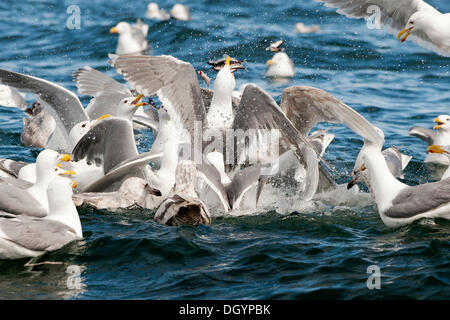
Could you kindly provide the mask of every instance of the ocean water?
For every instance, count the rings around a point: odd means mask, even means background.
[[[50,261],[58,263],[26,267],[27,260],[0,261],[0,299],[356,299],[450,299],[450,293],[450,222],[442,220],[421,221],[402,228],[390,229],[384,226],[373,203],[367,195],[339,192],[306,204],[295,197],[272,195],[273,206],[253,214],[215,215],[211,226],[189,227],[171,227],[155,224],[152,211],[138,210],[115,213],[83,207],[79,210],[85,238],[40,258],[37,262]],[[182,1],[191,7],[192,21],[154,22],[145,18],[146,1],[98,0],[48,1],[26,0],[22,1],[2,0],[0,4],[0,68],[30,74],[56,82],[76,92],[71,73],[86,64],[121,80],[107,62],[107,53],[115,51],[117,37],[108,32],[119,21],[133,21],[139,17],[150,26],[148,37],[153,55],[169,54],[190,63],[214,77],[205,62],[227,54],[247,61],[248,70],[236,73],[237,86],[247,82],[254,82],[269,92],[279,101],[283,89],[292,85],[307,85],[324,89],[344,101],[385,132],[386,146],[395,145],[414,158],[406,170],[406,183],[413,185],[432,180],[430,172],[423,164],[426,144],[406,133],[413,124],[431,128],[436,115],[450,113],[450,60],[409,42],[401,43],[384,31],[367,29],[365,20],[350,20],[311,0],[292,1],[246,0]],[[33,162],[39,150],[22,146],[20,141],[23,113],[15,108],[0,107],[0,157]],[[346,183],[349,179],[354,160],[362,144],[362,139],[341,125],[331,129],[336,136],[325,157],[333,169],[332,175],[340,183]],[[265,49],[271,41],[286,39],[286,51],[296,65],[296,75],[289,83],[274,83],[264,78],[265,63],[272,55]],[[69,30],[66,25],[69,5],[79,6],[81,15],[80,29]],[[368,266],[378,266],[381,273],[381,289],[368,290]],[[293,29],[296,22],[321,25],[318,34],[296,34]],[[152,140],[150,132],[139,133],[141,151],[148,150]],[[443,12],[450,12],[450,3],[446,0],[428,0]],[[168,10],[176,1],[159,2]],[[87,104],[89,97],[81,97],[82,103]]]

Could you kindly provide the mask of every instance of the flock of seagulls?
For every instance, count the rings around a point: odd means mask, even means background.
[[[48,251],[56,250],[70,242],[82,238],[82,228],[76,207],[83,205],[115,211],[137,207],[155,210],[154,221],[169,225],[188,225],[211,224],[211,211],[230,212],[245,209],[256,210],[264,188],[282,174],[282,168],[295,169],[294,179],[300,182],[297,192],[306,202],[322,191],[338,188],[323,157],[335,135],[323,129],[312,131],[317,123],[326,122],[344,125],[363,138],[364,143],[356,159],[348,189],[359,183],[366,184],[374,198],[382,221],[389,227],[401,226],[425,217],[450,219],[450,168],[445,172],[440,181],[411,187],[398,180],[411,159],[394,146],[384,150],[385,134],[348,105],[321,89],[307,86],[292,86],[283,90],[280,106],[266,91],[251,82],[236,90],[236,73],[245,68],[245,61],[228,57],[207,63],[217,73],[214,80],[187,62],[169,55],[149,56],[141,54],[149,47],[146,38],[148,27],[139,20],[134,25],[121,21],[109,31],[119,34],[116,54],[109,54],[109,64],[125,79],[126,85],[87,65],[74,71],[73,78],[79,94],[92,97],[88,105],[84,107],[76,94],[53,82],[0,68],[0,104],[21,108],[28,116],[24,119],[21,140],[23,144],[43,149],[33,164],[0,158],[0,258],[12,259],[38,256]],[[399,35],[406,39],[410,34],[426,40],[445,52],[450,37],[443,28],[444,42],[426,24],[426,17],[437,18],[430,23],[445,28],[449,16],[438,13],[420,1],[399,1],[401,6],[391,8],[382,0],[378,4],[390,16],[381,21],[393,27],[403,24]],[[434,129],[412,127],[408,133],[428,143],[426,161],[450,166],[450,115],[438,115]],[[284,40],[279,40],[266,49],[274,54],[267,64],[266,77],[294,77],[294,65],[283,49]],[[170,18],[190,20],[189,9],[176,4],[168,14],[155,3],[149,3],[147,16],[152,19],[166,20]],[[328,0],[326,4],[340,8],[340,12],[353,17],[364,16],[362,10],[369,1]],[[140,130],[151,130],[156,137],[150,150],[139,154],[134,133]],[[37,100],[27,109],[25,93],[33,94]],[[200,86],[199,77],[206,84],[206,88]],[[269,138],[275,133],[275,146]]]

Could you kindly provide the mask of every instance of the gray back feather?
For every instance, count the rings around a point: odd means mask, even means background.
[[[437,182],[424,184],[407,188],[400,192],[400,193],[393,201],[393,205],[385,213],[386,216],[393,218],[409,218],[414,216],[437,208],[450,202],[450,178]]]
[[[0,219],[0,228],[4,234],[8,236],[8,240],[30,250],[41,251],[48,251],[57,250],[77,238],[75,230],[59,222],[28,217],[24,216],[20,216],[15,219]]]

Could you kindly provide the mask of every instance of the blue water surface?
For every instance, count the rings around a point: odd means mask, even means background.
[[[85,239],[42,257],[39,261],[56,261],[62,264],[25,267],[27,260],[0,261],[0,298],[24,299],[345,299],[413,298],[418,299],[450,299],[450,293],[450,222],[441,220],[416,222],[406,227],[391,229],[384,226],[372,202],[363,205],[317,206],[312,210],[286,212],[268,211],[257,215],[214,217],[211,226],[189,227],[169,227],[153,223],[153,212],[142,210],[118,213],[83,208],[79,210]],[[71,73],[86,64],[122,80],[108,64],[107,54],[116,51],[117,36],[109,34],[109,29],[120,21],[134,22],[139,17],[150,26],[148,37],[153,55],[168,54],[189,62],[214,77],[205,62],[227,54],[247,61],[248,70],[236,73],[237,86],[247,82],[254,82],[269,92],[279,101],[283,89],[292,85],[308,85],[326,90],[354,108],[386,134],[386,146],[395,145],[414,158],[406,170],[406,183],[414,185],[431,179],[423,163],[426,144],[407,134],[412,124],[431,128],[436,115],[450,113],[450,60],[409,41],[402,44],[395,37],[382,30],[368,30],[365,21],[348,19],[312,0],[283,1],[255,0],[195,0],[182,2],[190,7],[192,19],[187,22],[172,20],[165,22],[150,21],[144,16],[148,1],[98,0],[50,1],[42,0],[1,0],[0,5],[0,68],[38,76],[58,83],[76,92]],[[20,139],[23,114],[19,109],[0,107],[0,157],[33,162],[40,150],[21,146]],[[362,144],[361,138],[341,125],[331,129],[336,136],[325,157],[334,170],[332,174],[340,184],[348,181],[354,160]],[[272,56],[265,47],[281,38],[286,39],[286,51],[296,65],[296,75],[289,83],[273,83],[264,77],[265,63]],[[369,290],[366,285],[367,267],[377,265],[381,271],[381,290]],[[69,5],[78,5],[81,13],[80,29],[69,30],[66,25]],[[294,25],[301,21],[308,25],[320,24],[321,32],[313,34],[295,34]],[[446,0],[428,0],[430,4],[445,12],[450,12],[450,2]],[[139,149],[147,151],[152,138],[144,131]],[[169,0],[159,4],[167,10],[177,1]],[[90,97],[80,98],[86,105]]]

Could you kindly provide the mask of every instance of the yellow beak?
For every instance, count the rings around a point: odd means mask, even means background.
[[[138,103],[144,95],[143,94],[139,94],[131,103],[131,105],[134,105]]]
[[[432,129],[437,130],[441,128],[441,126],[445,123],[441,121],[440,122],[439,118],[435,118],[434,121],[435,122],[439,125],[434,126],[434,128]]]
[[[230,64],[230,58],[228,55],[225,63],[225,66],[228,66],[229,68]]]
[[[138,103],[134,106],[139,107],[144,106],[148,104],[145,102],[141,102],[139,103]]]
[[[72,180],[72,188],[75,188],[73,189],[77,188],[77,182],[74,180]]]
[[[400,40],[400,39],[404,34],[404,36],[401,40],[401,42],[407,41],[406,40],[409,36],[411,33],[413,29],[413,27],[411,27],[407,29],[403,28],[399,33],[397,37],[398,40]]]
[[[265,63],[268,65],[272,65],[274,63],[273,60],[269,60]]]
[[[64,162],[68,162],[71,161],[71,156],[68,154],[62,154],[61,156],[60,154],[59,160]]]
[[[447,154],[450,152],[448,152],[441,147],[442,146],[436,145],[432,145],[428,147],[427,150],[428,153],[436,153],[440,154],[447,153]]]
[[[114,28],[111,28],[109,32],[112,33],[118,33],[118,31],[116,27],[112,27]]]
[[[108,114],[104,114],[106,115],[103,115],[100,117],[95,120],[98,121],[99,121],[109,117],[111,116]]]

